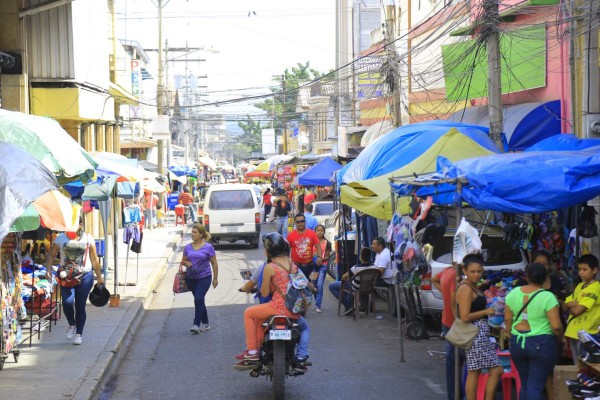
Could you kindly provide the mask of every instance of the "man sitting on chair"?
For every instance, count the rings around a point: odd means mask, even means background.
[[[339,299],[342,285],[343,284],[345,289],[349,290],[351,284],[354,291],[355,289],[357,292],[360,288],[360,277],[354,275],[361,271],[368,269],[376,269],[377,267],[371,263],[371,250],[366,247],[361,248],[359,259],[360,263],[357,265],[352,267],[349,272],[344,273],[341,278],[341,281],[334,282],[329,285],[329,289],[336,299]],[[345,293],[342,302],[345,308],[344,315],[351,315],[354,310],[353,300],[351,294]]]

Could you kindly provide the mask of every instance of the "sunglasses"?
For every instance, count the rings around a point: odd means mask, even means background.
[[[296,223],[305,223],[305,220],[298,220],[296,221],[294,222]]]

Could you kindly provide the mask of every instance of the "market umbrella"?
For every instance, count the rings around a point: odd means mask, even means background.
[[[46,193],[59,187],[55,176],[40,162],[27,152],[15,145],[0,141],[0,177],[0,241],[8,234],[10,228],[32,203]]]
[[[273,156],[262,162],[255,168],[255,171],[272,171],[277,165],[278,164],[283,161],[288,161],[292,159],[293,158],[292,156],[284,155],[275,155],[277,156]]]
[[[0,109],[0,141],[11,143],[30,153],[55,175],[60,183],[78,179],[86,181],[94,177],[94,170],[97,165],[88,153],[53,119]]]

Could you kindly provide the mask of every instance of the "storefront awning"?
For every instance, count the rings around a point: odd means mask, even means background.
[[[139,99],[129,92],[124,88],[117,84],[111,82],[109,86],[109,93],[115,100],[115,102],[122,104],[135,105],[139,105]]]
[[[544,139],[561,133],[561,119],[560,100],[556,100],[545,103],[527,103],[512,105],[507,105],[503,107],[503,117],[504,121],[503,138],[504,146],[506,151],[521,151]],[[481,106],[469,107],[456,112],[449,117],[448,120],[458,122],[489,127],[489,123],[488,106]]]
[[[123,149],[140,148],[152,148],[157,147],[157,141],[153,139],[144,138],[140,137],[128,138],[122,138],[120,142],[120,147]]]

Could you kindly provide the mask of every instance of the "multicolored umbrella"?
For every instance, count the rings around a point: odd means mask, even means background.
[[[54,174],[61,183],[79,179],[85,182],[93,178],[95,169],[97,165],[90,155],[53,119],[0,109],[0,141],[14,144],[32,155]]]

